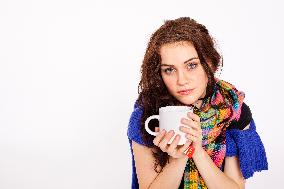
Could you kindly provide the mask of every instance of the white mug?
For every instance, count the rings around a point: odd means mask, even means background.
[[[171,144],[174,139],[174,137],[178,134],[180,135],[180,139],[178,145],[182,145],[186,143],[187,139],[184,132],[180,131],[179,127],[182,126],[180,125],[187,127],[187,126],[182,124],[181,121],[182,118],[187,118],[187,113],[189,112],[193,112],[193,107],[191,106],[165,106],[167,107],[163,107],[159,108],[159,115],[153,115],[147,118],[145,122],[145,128],[148,133],[152,135],[156,136],[160,133],[158,132],[154,132],[149,129],[148,125],[151,119],[157,119],[159,120],[159,124],[160,132],[164,129],[168,132],[172,129],[175,133],[175,134],[167,144]]]

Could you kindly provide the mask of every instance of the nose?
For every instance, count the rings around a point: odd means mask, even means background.
[[[178,75],[177,84],[182,86],[183,85],[184,85],[188,84],[189,78],[188,80],[188,75],[187,74],[189,73],[185,73],[181,71],[178,73]]]

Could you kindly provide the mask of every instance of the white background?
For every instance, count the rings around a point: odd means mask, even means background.
[[[220,50],[224,58],[224,67],[220,78],[229,81],[246,94],[245,101],[251,108],[258,132],[265,146],[269,163],[269,170],[257,173],[247,181],[247,189],[261,189],[278,187],[282,182],[284,153],[283,148],[283,76],[283,16],[283,6],[281,1],[173,1],[105,1],[99,2],[92,0],[87,1],[77,0],[22,1],[0,0],[0,189],[50,189],[131,188],[131,158],[127,135],[128,122],[137,96],[138,84],[140,77],[140,67],[150,35],[167,19],[173,19],[183,16],[190,16],[206,26],[217,41]]]

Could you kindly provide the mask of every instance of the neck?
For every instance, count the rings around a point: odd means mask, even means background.
[[[201,96],[203,97],[201,97],[194,103],[192,104],[195,106],[199,109],[200,109],[202,105],[204,100],[205,100],[205,95],[206,93]]]
[[[199,99],[201,100],[197,100],[194,104],[193,102],[194,107],[195,105],[199,110],[202,104],[203,100]]]

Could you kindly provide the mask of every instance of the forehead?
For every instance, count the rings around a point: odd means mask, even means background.
[[[162,46],[161,45],[160,52],[159,52],[163,63],[170,63],[172,64],[176,62],[183,62],[189,59],[194,57],[198,57],[198,54],[194,46],[191,42],[187,42],[183,41],[183,42],[172,43],[170,44],[166,44]]]

